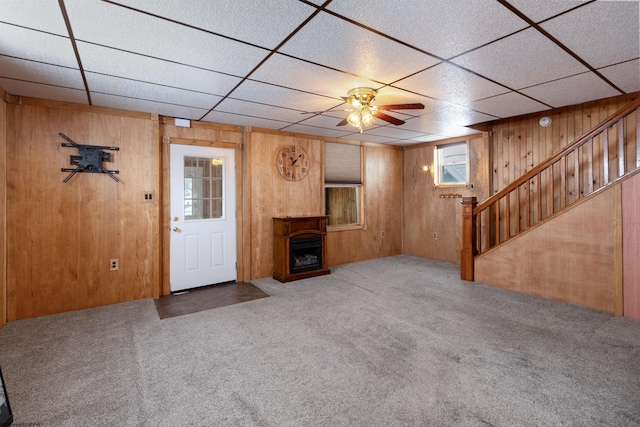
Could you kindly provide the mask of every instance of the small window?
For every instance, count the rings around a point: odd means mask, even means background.
[[[468,154],[466,142],[448,144],[436,146],[434,156],[434,178],[436,186],[460,186],[468,184]]]
[[[359,186],[351,186],[347,185],[341,186],[337,186],[325,185],[325,215],[329,216],[327,225],[350,225],[359,224]]]
[[[360,188],[362,184],[361,146],[337,143],[325,142],[324,164],[325,178],[325,215],[329,216],[327,226],[336,226],[359,225],[362,220],[360,212],[361,195]]]

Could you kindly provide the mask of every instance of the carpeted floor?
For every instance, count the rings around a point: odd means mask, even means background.
[[[475,283],[461,282],[457,265],[407,256],[398,256],[335,267],[330,275],[288,283],[265,279],[252,282],[271,297],[160,320],[152,299],[10,323],[0,331],[0,360],[17,425],[50,426],[397,426],[640,426],[640,322]]]

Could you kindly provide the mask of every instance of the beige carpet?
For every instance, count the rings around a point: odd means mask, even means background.
[[[640,425],[640,322],[474,283],[460,282],[458,266],[409,256],[398,256],[335,267],[331,275],[283,284],[267,278],[253,282],[271,297],[161,320],[151,299],[11,323],[0,331],[0,359],[17,425],[62,426],[514,426],[635,426]]]

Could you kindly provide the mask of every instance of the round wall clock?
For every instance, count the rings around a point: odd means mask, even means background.
[[[276,167],[281,176],[286,179],[292,181],[297,181],[306,177],[309,170],[309,159],[307,154],[304,149],[296,145],[289,145],[281,148],[278,153],[276,160]]]

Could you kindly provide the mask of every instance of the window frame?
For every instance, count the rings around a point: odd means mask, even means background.
[[[327,221],[327,232],[337,231],[356,230],[366,229],[364,217],[365,178],[364,157],[364,148],[362,144],[351,144],[339,142],[327,141],[323,141],[323,156],[322,179],[323,183],[322,200],[323,210],[326,215],[327,209],[326,188],[343,188],[347,187],[351,188],[355,188],[357,197],[356,208],[357,223],[345,224],[329,225],[329,221]],[[360,182],[356,183],[326,182],[325,170],[326,160],[324,145],[328,143],[335,144],[355,145],[359,148],[360,162],[359,166],[360,174]]]
[[[469,144],[467,140],[460,140],[450,143],[437,145],[434,147],[433,164],[433,170],[434,186],[437,188],[445,188],[468,187],[470,180]],[[442,168],[449,166],[442,163],[442,157],[446,149],[450,149],[464,144],[465,150],[465,182],[441,182]]]

